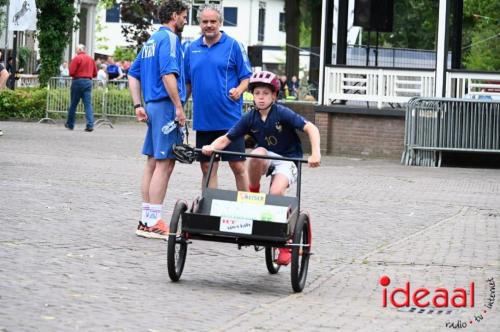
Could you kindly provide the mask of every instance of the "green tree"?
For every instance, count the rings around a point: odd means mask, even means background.
[[[122,33],[125,37],[126,41],[135,45],[136,50],[139,50],[142,46],[149,38],[153,20],[157,18],[158,6],[158,1],[154,0],[123,0],[121,3],[121,17],[123,22],[131,23],[122,25]]]
[[[5,27],[5,21],[6,21],[5,17],[6,13],[4,10],[5,6],[8,5],[9,1],[10,0],[0,0],[0,31],[3,31]]]
[[[497,0],[464,0],[464,19],[463,48],[464,52],[463,56],[466,69],[473,70],[500,71],[500,63],[500,2]]]
[[[133,61],[135,58],[137,54],[135,48],[131,47],[116,47],[113,56],[116,61],[121,61],[126,60]]]
[[[59,72],[59,68],[63,52],[70,42],[71,36],[74,26],[74,21],[75,13],[73,0],[36,0],[38,10],[37,15],[37,36],[39,43],[40,56],[42,65],[39,80],[42,86],[46,85],[50,77],[58,76]]]
[[[439,2],[435,0],[399,0],[394,2],[393,32],[379,33],[379,45],[386,47],[408,48],[417,49],[425,49],[430,50],[435,48]],[[370,33],[370,44],[374,45],[376,41],[376,32]],[[368,32],[363,31],[363,44],[368,44]]]

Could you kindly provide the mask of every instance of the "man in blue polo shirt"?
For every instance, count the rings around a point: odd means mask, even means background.
[[[201,7],[198,12],[198,18],[202,32],[202,36],[191,43],[187,49],[185,56],[186,79],[188,94],[192,90],[193,100],[193,128],[196,132],[196,146],[199,148],[210,143],[218,137],[225,134],[242,116],[242,93],[247,90],[251,69],[250,64],[243,45],[220,30],[223,21],[223,17],[219,5],[208,4]],[[248,190],[248,179],[245,168],[243,156],[222,156],[222,161],[228,161],[235,176],[237,188],[241,190]],[[229,151],[245,152],[244,139],[242,138],[233,142],[225,149]],[[208,172],[209,158],[203,155],[199,157],[204,182]],[[217,188],[217,173],[218,163],[214,163],[209,184],[213,188]]]
[[[130,69],[128,75],[130,91],[133,101],[137,119],[146,122],[148,127],[142,151],[147,156],[147,160],[141,183],[141,192],[143,200],[141,220],[136,231],[137,235],[150,238],[168,238],[168,227],[161,218],[161,211],[169,180],[175,164],[175,157],[172,152],[172,145],[182,143],[182,133],[175,122],[176,119],[182,127],[185,122],[185,115],[182,106],[186,98],[182,50],[177,34],[182,31],[186,21],[188,7],[182,1],[172,0],[162,4],[159,11],[159,17],[162,25],[144,45]],[[141,89],[145,106],[141,102]]]

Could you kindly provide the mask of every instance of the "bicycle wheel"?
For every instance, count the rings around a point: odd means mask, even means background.
[[[305,214],[301,213],[298,219],[293,237],[292,257],[291,266],[291,281],[294,292],[301,292],[303,289],[306,281],[310,254],[311,236],[309,217]]]
[[[265,258],[266,264],[268,271],[271,274],[277,274],[281,266],[277,264],[276,263],[277,258],[278,254],[278,248],[270,247],[265,247]]]
[[[187,253],[187,243],[183,232],[182,231],[182,215],[187,209],[187,204],[182,201],[178,201],[175,206],[171,220],[168,240],[167,255],[167,264],[169,277],[174,282],[179,280],[183,271],[184,266]]]

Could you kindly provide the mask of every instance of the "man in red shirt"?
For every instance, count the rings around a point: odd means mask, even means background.
[[[71,99],[67,120],[65,127],[70,130],[73,130],[74,126],[76,109],[81,98],[83,102],[86,119],[86,126],[85,131],[89,132],[93,131],[93,126],[94,122],[92,104],[92,78],[97,77],[97,71],[95,61],[90,56],[85,53],[85,45],[79,44],[76,48],[77,55],[71,61],[69,69],[69,73],[72,78],[71,91]]]

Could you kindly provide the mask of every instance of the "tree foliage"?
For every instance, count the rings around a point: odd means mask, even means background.
[[[142,46],[149,38],[153,20],[157,17],[158,7],[157,1],[153,0],[123,0],[121,3],[121,15],[122,21],[131,24],[122,24],[122,33],[125,37],[126,41],[135,45],[136,50],[139,50]]]
[[[477,70],[500,71],[500,66],[500,2],[497,0],[464,0],[464,29],[463,38],[464,61],[466,69]]]
[[[4,10],[5,7],[4,6],[8,5],[9,1],[10,0],[0,0],[0,30],[1,32],[4,28],[6,19],[5,18],[6,13]]]
[[[37,36],[39,43],[40,56],[42,65],[39,81],[42,86],[46,85],[50,77],[59,75],[59,68],[63,53],[65,49],[68,45],[71,39],[71,35],[74,27],[74,19],[75,13],[73,0],[36,0],[38,10],[37,15]]]
[[[386,47],[421,49],[431,50],[435,48],[437,24],[439,9],[439,1],[433,0],[402,0],[394,2],[393,32],[379,33],[379,45]],[[376,32],[370,33],[370,44],[375,44],[376,40]],[[363,31],[363,44],[368,44],[368,32]]]

